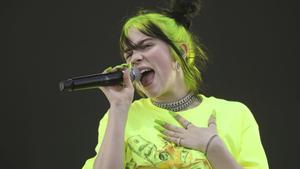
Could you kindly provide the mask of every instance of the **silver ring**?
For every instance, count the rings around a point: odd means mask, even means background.
[[[181,137],[177,138],[177,145],[181,146],[180,141],[181,143],[181,138],[179,138]]]
[[[188,126],[191,125],[191,121],[190,123],[189,121],[185,127],[185,129],[188,129]]]

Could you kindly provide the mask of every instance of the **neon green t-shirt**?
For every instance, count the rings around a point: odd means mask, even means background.
[[[168,110],[162,109],[153,105],[149,98],[137,100],[133,102],[129,110],[128,118],[125,133],[125,163],[126,169],[144,168],[151,169],[157,168],[162,169],[210,169],[211,167],[208,161],[202,152],[178,146],[165,140],[158,136],[159,131],[154,128],[155,124],[155,118],[180,127],[182,126],[168,112]],[[198,106],[188,110],[177,113],[198,127],[207,127],[209,118],[214,109],[216,112],[216,121],[218,134],[225,144],[230,153],[243,168],[248,169],[268,169],[268,165],[267,160],[260,138],[258,126],[250,110],[243,104],[239,102],[225,100],[212,97],[205,97],[203,94],[198,96],[202,98],[202,102]],[[100,122],[98,133],[98,143],[95,150],[98,152],[104,136],[108,117],[106,113]],[[92,169],[95,157],[86,161],[82,169]]]

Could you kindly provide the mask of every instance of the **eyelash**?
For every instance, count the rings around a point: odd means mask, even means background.
[[[152,46],[152,44],[146,44],[140,47],[141,49],[145,49]]]
[[[130,52],[126,52],[125,56],[125,60],[126,60],[130,59],[128,58],[131,57],[133,52],[131,50]]]

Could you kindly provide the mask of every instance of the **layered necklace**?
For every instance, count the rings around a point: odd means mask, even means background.
[[[152,100],[151,101],[154,105],[161,108],[166,109],[170,111],[177,112],[185,109],[192,105],[195,101],[201,101],[201,99],[197,97],[194,93],[189,93],[189,94],[182,98],[182,99],[172,102],[163,103]]]

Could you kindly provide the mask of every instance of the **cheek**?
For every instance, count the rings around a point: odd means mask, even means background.
[[[151,50],[149,51],[148,56],[148,60],[156,70],[158,74],[157,73],[159,79],[163,78],[164,80],[169,77],[165,77],[167,76],[170,76],[173,69],[172,67],[173,63],[174,63],[169,51],[170,50],[166,47],[158,46],[160,47],[155,47]]]
[[[168,78],[172,77],[172,71],[173,71],[172,67],[172,63],[171,59],[165,58],[169,56],[163,56],[159,58],[157,58],[158,62],[156,62],[157,65],[156,66],[158,71],[159,77],[159,78],[163,78],[165,80]],[[161,76],[163,77],[160,77]]]
[[[152,61],[156,63],[161,66],[166,67],[167,67],[171,66],[172,60],[170,53],[167,47],[166,49],[161,47],[161,48],[156,47],[155,49],[154,47],[154,49],[149,52],[151,52],[149,56],[151,56]]]

